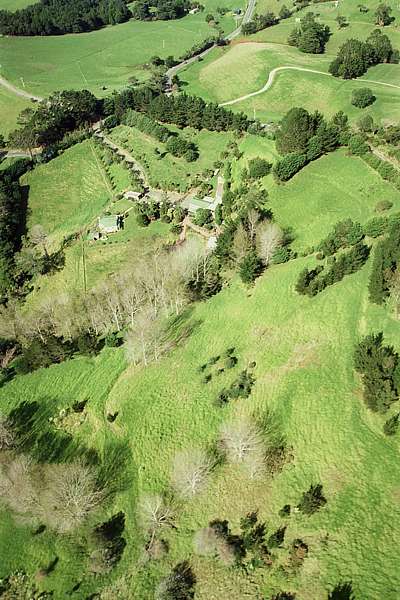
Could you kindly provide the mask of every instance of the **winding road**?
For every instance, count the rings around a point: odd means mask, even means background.
[[[219,106],[229,106],[243,101],[266,92],[272,86],[277,75],[280,72],[287,70],[293,70],[312,73],[332,77],[330,73],[312,69],[294,66],[281,66],[270,71],[266,84],[260,89],[229,101],[224,102],[219,104]],[[364,83],[376,84],[393,88],[400,89],[399,85],[383,82],[359,78],[360,79],[353,79],[352,81]]]

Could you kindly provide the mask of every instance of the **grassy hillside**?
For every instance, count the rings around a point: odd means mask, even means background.
[[[280,589],[295,590],[298,600],[322,600],[339,581],[352,581],[355,598],[397,600],[398,524],[398,439],[382,436],[383,417],[369,413],[362,402],[360,382],[353,369],[352,352],[359,337],[370,331],[383,330],[388,341],[399,348],[400,324],[392,319],[386,309],[373,306],[368,302],[367,285],[371,263],[312,299],[296,294],[294,287],[299,271],[306,265],[316,264],[313,256],[269,268],[250,290],[235,280],[214,298],[196,306],[189,319],[195,325],[189,340],[149,367],[127,367],[122,349],[105,349],[96,359],[80,358],[17,378],[0,389],[0,403],[6,411],[22,399],[49,405],[53,414],[79,400],[87,400],[84,421],[67,423],[75,438],[100,451],[108,442],[127,440],[132,453],[130,489],[118,495],[109,512],[125,511],[127,545],[121,562],[112,573],[126,598],[154,599],[154,587],[173,565],[189,556],[197,578],[196,599],[269,597]],[[142,538],[136,515],[139,494],[168,490],[171,460],[178,448],[213,447],[222,422],[241,411],[269,418],[272,427],[283,435],[293,457],[278,475],[250,482],[237,468],[221,465],[214,471],[207,489],[193,500],[179,504],[175,529],[165,531],[170,550],[163,559],[140,566]],[[349,217],[363,222],[371,216],[377,200],[392,200],[394,211],[400,207],[400,195],[360,161],[340,151],[312,163],[285,186],[273,186],[268,177],[264,182],[270,192],[269,202],[279,224],[294,228],[296,250],[318,243],[338,220]],[[288,547],[296,537],[305,541],[310,549],[301,569],[290,574],[276,566],[269,570],[257,567],[250,576],[239,570],[231,571],[212,558],[202,558],[193,553],[193,534],[214,518],[228,519],[235,533],[241,517],[255,509],[268,525],[268,533],[287,525],[283,547],[274,551],[278,565],[286,565]],[[0,576],[22,566],[31,575],[58,555],[60,563],[40,584],[43,589],[54,589],[60,598],[80,579],[82,595],[109,583],[109,577],[81,576],[84,563],[75,560],[77,550],[74,541],[47,533],[32,538],[29,530],[5,518],[0,525],[1,549],[13,544],[14,551],[1,563]],[[107,244],[87,246],[89,271],[104,276],[149,245],[150,237],[136,238],[136,246],[127,243],[133,231],[130,224]],[[69,248],[65,270],[51,277],[45,276],[28,301],[27,309],[38,295],[51,297],[67,285],[71,290],[79,256],[79,246]],[[278,513],[284,504],[295,505],[310,484],[322,482],[327,505],[310,518],[298,513],[284,520]],[[223,408],[216,406],[216,396],[253,360],[256,383],[248,400],[235,400]],[[223,352],[232,346],[239,361],[235,368],[219,374],[211,367],[212,380],[205,384],[198,367]],[[242,157],[234,169],[238,178],[244,162],[253,156],[274,157],[272,142],[250,136],[241,142]],[[110,425],[105,417],[107,413],[119,412],[116,421]],[[139,230],[149,237],[152,228]]]
[[[92,142],[86,141],[67,150],[63,155],[47,164],[41,165],[24,177],[23,184],[29,187],[29,197],[28,204],[29,212],[28,227],[41,224],[49,236],[52,247],[57,247],[61,242],[63,238],[90,224],[111,200],[111,189],[103,169],[94,149]]]
[[[10,92],[4,88],[0,86],[0,113],[1,117],[0,126],[0,133],[5,136],[7,136],[9,132],[15,129],[18,116],[23,109],[32,106],[31,102]]]

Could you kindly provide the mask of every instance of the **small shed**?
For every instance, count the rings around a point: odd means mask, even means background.
[[[99,217],[98,222],[98,228],[101,234],[105,234],[114,233],[118,231],[121,227],[120,219],[119,215],[107,215],[102,217]]]
[[[126,199],[135,200],[137,201],[141,199],[144,194],[143,193],[143,192],[130,191],[126,191],[124,194],[124,196]]]

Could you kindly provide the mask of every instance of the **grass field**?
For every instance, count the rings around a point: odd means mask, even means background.
[[[1,118],[0,123],[0,133],[6,137],[16,126],[18,116],[22,110],[33,105],[30,101],[15,95],[4,88],[0,86],[0,114]]]
[[[39,223],[49,235],[50,247],[54,249],[58,247],[63,238],[89,225],[93,220],[111,200],[111,191],[103,169],[90,141],[86,141],[73,147],[51,162],[38,167],[32,172],[24,176],[22,183],[29,186],[28,215],[28,228]]]
[[[192,179],[196,174],[200,174],[207,169],[213,169],[214,162],[219,160],[221,153],[225,150],[228,143],[232,138],[231,133],[217,132],[211,132],[206,130],[196,131],[189,128],[183,130],[182,135],[197,145],[199,150],[199,158],[193,162],[188,162],[183,158],[177,158],[167,153],[162,159],[156,152],[157,148],[161,153],[165,153],[165,144],[160,142],[136,129],[125,126],[120,126],[113,131],[110,137],[117,143],[123,145],[145,168],[150,184],[155,187],[160,187],[164,189],[177,189],[182,192],[187,190]]]
[[[25,8],[25,7],[36,3],[39,0],[0,0],[0,10],[6,10],[13,11]]]

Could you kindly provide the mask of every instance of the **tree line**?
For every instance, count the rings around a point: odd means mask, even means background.
[[[4,10],[0,11],[0,31],[3,35],[36,36],[59,35],[69,33],[79,33],[98,29],[106,25],[113,25],[127,21],[132,16],[124,0],[75,0],[71,2],[67,0],[40,0],[40,2],[14,12]]]

